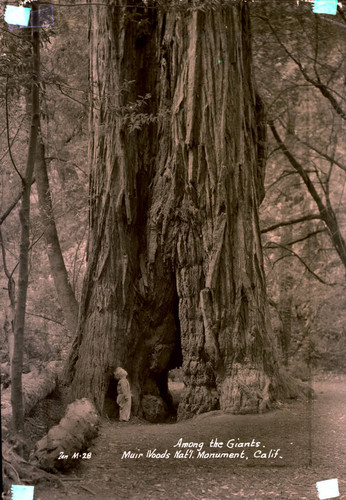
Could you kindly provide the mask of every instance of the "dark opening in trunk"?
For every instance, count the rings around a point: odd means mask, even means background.
[[[110,419],[119,419],[119,407],[116,401],[117,397],[117,381],[111,376],[107,391],[105,396],[104,405],[104,414]]]

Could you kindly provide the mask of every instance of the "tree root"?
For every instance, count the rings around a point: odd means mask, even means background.
[[[3,474],[4,482],[4,489],[7,493],[10,489],[12,484],[27,484],[34,485],[44,480],[57,484],[63,488],[67,493],[67,490],[64,484],[59,477],[49,473],[28,462],[16,453],[13,446],[12,447],[6,440],[2,445]]]
[[[284,399],[300,399],[313,398],[315,394],[311,386],[307,383],[295,378],[284,368],[280,368],[279,372],[277,392],[278,392],[278,397]]]

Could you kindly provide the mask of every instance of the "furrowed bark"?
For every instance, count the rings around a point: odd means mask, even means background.
[[[255,412],[265,408],[270,402],[277,368],[268,320],[261,245],[258,221],[258,208],[263,195],[263,159],[262,155],[264,128],[259,119],[262,112],[259,99],[252,84],[250,32],[247,7],[234,7],[207,12],[194,12],[187,16],[167,16],[164,44],[167,54],[169,71],[161,78],[162,92],[170,92],[172,100],[172,116],[169,154],[164,150],[159,163],[160,173],[156,178],[153,198],[163,200],[151,210],[152,220],[161,221],[155,228],[157,246],[166,258],[173,257],[179,300],[179,313],[186,391],[179,408],[179,416],[183,417],[220,407],[234,413]],[[182,43],[173,43],[177,38]]]
[[[282,388],[268,315],[258,214],[258,208],[263,196],[265,129],[263,108],[253,85],[249,18],[247,5],[234,5],[208,11],[171,12],[116,9],[111,6],[103,9],[91,7],[90,41],[92,101],[90,123],[90,161],[91,165],[89,262],[82,294],[80,323],[67,366],[67,379],[72,389],[72,397],[90,397],[102,411],[106,392],[115,399],[112,370],[119,365],[128,372],[133,394],[133,412],[143,414],[142,399],[149,395],[163,399],[168,407],[171,402],[167,386],[168,371],[182,363],[185,375],[185,394],[179,408],[180,418],[218,408],[237,413],[262,411],[270,405]],[[131,106],[146,93],[152,94],[144,113],[158,117],[132,133],[127,125],[131,120]]]
[[[144,392],[160,394],[155,378],[149,371],[150,354],[156,344],[167,344],[167,355],[174,346],[175,326],[171,305],[174,298],[174,281],[166,278],[157,284],[154,294],[150,293],[149,272],[147,268],[147,213],[151,192],[150,184],[155,172],[155,159],[157,148],[157,129],[154,122],[130,134],[125,115],[131,114],[133,104],[138,98],[150,92],[152,96],[145,109],[145,113],[157,113],[156,90],[158,56],[156,52],[157,32],[146,31],[146,24],[152,27],[157,23],[155,9],[143,15],[144,32],[138,28],[139,14],[134,11],[130,14],[125,10],[110,8],[92,8],[90,22],[90,76],[91,93],[90,128],[91,136],[89,158],[92,168],[90,191],[90,236],[88,248],[88,265],[81,298],[80,323],[68,366],[68,380],[72,380],[72,398],[89,397],[95,401],[98,409],[102,409],[106,393],[115,367],[122,366],[128,371],[132,386],[134,411],[139,411],[143,380],[146,385]],[[91,366],[85,363],[84,355],[92,358]]]

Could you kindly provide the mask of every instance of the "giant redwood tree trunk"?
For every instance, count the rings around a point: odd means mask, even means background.
[[[169,369],[182,364],[185,376],[185,393],[179,407],[180,418],[218,408],[237,413],[262,411],[276,397],[280,388],[276,358],[268,317],[258,216],[258,208],[263,196],[263,150],[265,137],[261,104],[253,86],[248,8],[244,5],[232,5],[214,10],[167,10],[138,8],[126,10],[126,0],[123,9],[97,7],[91,7],[90,30],[90,47],[92,99],[90,123],[90,160],[91,164],[89,257],[82,298],[79,329],[69,357],[68,374],[74,397],[91,397],[101,411],[114,367],[121,366],[128,372],[133,394],[133,410],[141,414],[144,394],[160,396],[169,404],[167,377]],[[150,93],[142,112],[137,100]]]

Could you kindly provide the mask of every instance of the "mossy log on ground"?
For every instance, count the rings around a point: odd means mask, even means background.
[[[59,470],[71,468],[78,464],[83,452],[87,447],[93,438],[96,437],[98,430],[99,417],[93,404],[88,399],[85,398],[75,401],[68,406],[66,413],[58,425],[51,428],[47,435],[42,438],[36,445],[35,449],[32,454],[31,462],[46,470]]]
[[[22,375],[22,379],[24,406],[24,414],[26,417],[35,406],[55,389],[62,367],[61,362],[56,361],[52,361],[45,366],[41,371],[35,370]],[[11,386],[3,391],[1,398],[1,404],[2,426],[4,437],[6,437],[6,432],[11,424],[12,418],[11,393]]]

